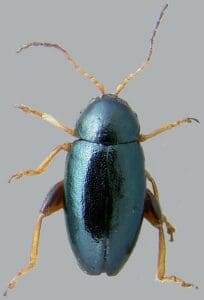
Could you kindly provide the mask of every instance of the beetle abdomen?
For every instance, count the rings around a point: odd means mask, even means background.
[[[143,213],[145,194],[144,160],[142,150],[139,144],[133,143],[108,146],[88,142],[79,140],[74,144],[67,162],[65,174],[66,216],[67,227],[72,247],[82,269],[87,273],[96,275],[105,272],[109,275],[113,275],[117,273],[128,258],[137,238],[140,228]]]

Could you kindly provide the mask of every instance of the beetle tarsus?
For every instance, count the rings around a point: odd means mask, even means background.
[[[20,172],[15,174],[11,176],[8,182],[9,183],[11,183],[11,181],[16,180],[18,180],[23,177],[28,176],[32,176],[39,175],[43,173],[43,171],[35,170],[25,170],[27,171]]]
[[[195,118],[189,118],[190,122],[189,120],[190,124],[192,120],[193,121],[194,121],[200,124],[200,123],[199,119]]]

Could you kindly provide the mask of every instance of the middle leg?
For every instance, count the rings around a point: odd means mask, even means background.
[[[71,149],[72,144],[71,143],[67,143],[67,144],[60,145],[55,148],[50,154],[36,169],[32,170],[27,170],[20,172],[17,173],[11,176],[10,180],[9,178],[9,183],[14,179],[19,179],[22,177],[26,176],[30,176],[39,175],[43,173],[51,163],[55,157],[59,152],[63,150],[69,152]]]

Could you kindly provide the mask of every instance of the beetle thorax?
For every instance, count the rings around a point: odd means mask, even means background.
[[[139,137],[140,127],[139,122],[136,113],[135,114],[125,100],[123,100],[114,95],[108,94],[98,97],[93,100],[82,113],[76,125],[76,130],[77,136],[81,139],[96,143],[108,145],[127,143],[135,141]]]

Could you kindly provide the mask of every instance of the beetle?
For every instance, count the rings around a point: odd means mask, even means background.
[[[59,45],[46,42],[33,42],[22,46],[18,51],[34,46],[53,47],[63,52],[68,59],[80,73],[89,78],[99,90],[102,95],[95,98],[81,114],[74,129],[69,128],[50,115],[36,110],[22,104],[17,107],[24,112],[32,114],[62,129],[71,135],[77,138],[73,143],[66,143],[55,148],[47,158],[34,170],[28,170],[17,173],[10,178],[9,182],[14,179],[19,179],[24,176],[32,176],[42,174],[61,150],[68,152],[65,167],[65,174],[64,179],[56,184],[49,192],[41,208],[34,233],[29,263],[23,268],[18,273],[9,283],[5,295],[9,289],[13,289],[20,277],[35,267],[38,256],[40,232],[43,219],[64,208],[67,231],[73,251],[81,268],[89,275],[98,275],[104,272],[109,276],[116,275],[121,269],[129,257],[137,241],[143,219],[147,219],[159,232],[159,248],[157,278],[162,282],[173,282],[179,284],[183,287],[196,287],[193,283],[189,283],[174,275],[168,276],[165,271],[166,251],[164,229],[165,225],[171,241],[173,241],[174,227],[163,213],[160,206],[158,189],[154,179],[145,168],[144,156],[141,143],[162,133],[183,124],[198,120],[194,118],[185,118],[174,123],[165,125],[149,134],[141,134],[138,117],[125,100],[119,99],[119,94],[131,79],[135,77],[144,69],[151,59],[155,36],[161,20],[168,5],[167,3],[161,11],[152,35],[148,55],[142,66],[128,76],[118,85],[114,94],[106,94],[104,85],[91,74],[82,68],[73,58],[70,53]],[[146,187],[147,180],[151,183],[152,189]]]

